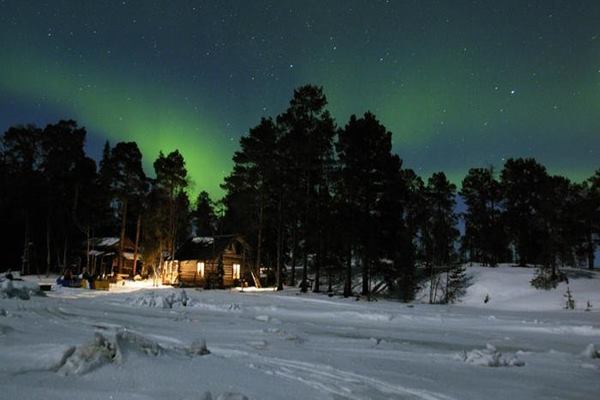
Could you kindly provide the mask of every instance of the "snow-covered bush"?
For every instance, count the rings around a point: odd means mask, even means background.
[[[144,294],[133,299],[132,303],[135,305],[144,306],[155,308],[160,308],[171,309],[175,307],[186,307],[189,303],[189,298],[185,290],[183,290],[176,292],[172,292],[168,294],[164,295],[157,294],[156,292],[152,292]]]
[[[517,359],[516,356],[506,356],[497,351],[496,347],[490,344],[487,344],[485,349],[476,349],[469,351],[465,351],[459,355],[459,359],[464,362],[467,363],[480,366],[497,367],[510,367],[515,366],[519,367],[526,364],[522,361]]]
[[[555,289],[559,283],[567,279],[565,274],[559,271],[553,274],[551,268],[543,267],[539,267],[536,271],[534,278],[530,282],[532,286],[538,289],[542,289],[546,290]]]

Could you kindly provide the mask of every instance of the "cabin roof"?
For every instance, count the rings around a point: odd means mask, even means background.
[[[175,255],[175,260],[210,260],[218,258],[232,242],[237,241],[241,243],[242,245],[247,246],[240,236],[231,234],[233,235],[222,235],[211,237],[195,237],[188,240],[178,249]]]
[[[107,252],[105,251],[116,250],[120,247],[120,238],[116,237],[92,237],[89,244],[91,250],[97,250]],[[124,244],[124,250],[134,250],[134,244],[129,238],[125,237]],[[83,246],[87,248],[87,240],[83,242]]]

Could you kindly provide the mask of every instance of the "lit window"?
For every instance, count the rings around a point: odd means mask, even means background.
[[[240,279],[240,264],[235,264],[234,262],[233,267],[233,279]]]
[[[197,265],[197,273],[200,277],[204,277],[204,270],[205,266],[204,262],[198,262]]]

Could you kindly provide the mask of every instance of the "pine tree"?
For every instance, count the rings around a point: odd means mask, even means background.
[[[153,164],[156,175],[155,185],[156,189],[162,191],[167,204],[154,212],[160,212],[167,213],[167,218],[168,224],[163,227],[163,235],[166,239],[166,246],[165,250],[173,257],[177,248],[178,241],[182,240],[180,233],[182,229],[186,231],[189,225],[188,211],[189,205],[189,201],[184,193],[188,185],[187,171],[184,158],[177,149],[165,156],[161,151]]]
[[[34,221],[43,218],[45,211],[43,204],[44,178],[40,168],[42,157],[41,143],[42,139],[42,130],[32,125],[12,127],[5,132],[0,141],[0,162],[3,171],[0,183],[0,217],[3,227],[0,231],[0,239],[6,250],[1,261],[6,266],[12,266],[21,265],[22,272],[26,273],[41,272],[32,270],[34,265],[38,266],[42,264],[42,260],[34,258],[34,250],[39,249],[37,253],[41,253],[41,237]],[[15,249],[12,253],[9,249]]]
[[[216,233],[217,217],[214,208],[214,204],[209,195],[206,191],[201,191],[198,196],[193,214],[194,219],[195,219],[196,235],[201,236],[212,236]]]
[[[464,265],[460,264],[452,267],[446,274],[445,303],[455,303],[464,293],[467,280],[466,273],[466,269]]]
[[[600,242],[600,169],[598,169],[593,176],[583,183],[581,190],[582,200],[576,207],[579,212],[579,220],[581,224],[581,230],[582,236],[581,241],[584,252],[587,256],[587,263],[590,270],[594,268],[596,250]]]
[[[99,164],[98,174],[96,180],[96,185],[98,189],[95,195],[97,199],[98,214],[99,216],[97,225],[95,235],[100,236],[107,236],[116,234],[112,231],[117,224],[115,217],[115,213],[113,209],[113,195],[112,182],[114,174],[111,157],[111,148],[110,143],[106,141],[103,148],[102,157]]]
[[[541,262],[541,256],[544,237],[543,224],[540,215],[540,210],[544,200],[543,193],[548,176],[545,167],[539,164],[533,159],[507,159],[501,174],[501,182],[505,203],[504,221],[519,258],[519,265],[524,266],[529,263],[535,264]]]
[[[567,286],[567,290],[565,294],[564,293],[565,301],[565,309],[570,310],[574,310],[576,304],[571,292],[569,286]]]
[[[280,135],[280,130],[271,119],[263,118],[257,126],[251,129],[248,134],[240,139],[240,150],[233,155],[234,167],[233,172],[225,178],[225,182],[222,186],[227,192],[224,201],[227,211],[224,220],[225,229],[238,232],[244,234],[255,250],[255,276],[259,276],[259,271],[265,259],[265,244],[274,241],[267,241],[267,235],[275,231],[279,214],[283,212],[278,205],[284,188],[283,183],[286,170],[280,161],[281,157],[279,145]],[[273,248],[269,247],[267,251],[272,252]]]
[[[456,227],[457,223],[457,217],[454,211],[456,186],[448,181],[443,171],[433,174],[429,179],[424,195],[425,199],[425,216],[420,238],[421,242],[423,260],[425,265],[429,269],[430,281],[430,303],[436,302],[437,290],[440,283],[440,278],[436,271],[436,267],[447,267],[454,263],[456,257],[455,244],[459,236],[459,232]]]
[[[327,197],[322,195],[328,191],[327,169],[332,157],[332,142],[336,130],[334,121],[326,108],[327,100],[321,87],[306,85],[295,90],[293,97],[287,110],[277,117],[277,124],[282,134],[280,147],[282,159],[286,161],[288,176],[291,176],[288,199],[294,199],[290,204],[291,212],[296,215],[290,219],[290,224],[296,228],[297,242],[303,245],[302,281],[301,286],[303,292],[307,291],[308,263],[310,253],[316,253],[314,268],[315,272],[315,290],[319,291],[320,263],[323,258],[321,253],[323,234],[321,222],[324,208],[322,201]],[[314,208],[317,212],[311,212]]]
[[[398,157],[392,155],[391,133],[370,113],[366,113],[361,119],[353,115],[344,129],[339,132],[336,147],[339,160],[339,182],[336,188],[341,199],[338,203],[349,217],[344,231],[350,245],[347,254],[347,268],[345,290],[347,296],[351,282],[351,257],[357,254],[361,260],[362,288],[362,295],[370,295],[370,280],[373,272],[379,265],[379,260],[384,253],[385,240],[380,236],[380,227],[384,224],[388,224],[386,231],[388,243],[398,240],[402,243],[407,243],[402,218],[403,214],[402,199],[407,195],[400,169],[401,163]],[[399,253],[390,254],[393,246],[387,246],[388,254],[394,258],[393,264],[399,269],[403,261],[399,259]],[[386,273],[390,282],[398,276],[397,272]]]
[[[109,170],[111,175],[110,186],[111,192],[118,202],[121,217],[119,257],[118,269],[121,270],[122,266],[124,243],[127,236],[128,213],[132,214],[132,209],[137,208],[137,212],[140,213],[139,205],[146,192],[147,184],[146,177],[142,165],[142,155],[136,143],[134,142],[120,142],[111,150],[110,165]],[[132,222],[136,219],[130,219]]]
[[[508,258],[508,243],[502,220],[501,206],[502,200],[502,195],[500,184],[493,176],[493,169],[472,168],[463,180],[460,194],[465,202],[467,209],[464,215],[465,225],[465,234],[463,238],[463,245],[468,253],[470,260],[493,266]]]

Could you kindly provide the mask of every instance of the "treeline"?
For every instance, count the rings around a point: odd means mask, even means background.
[[[574,183],[564,177],[551,175],[535,159],[509,159],[498,174],[491,168],[470,169],[459,190],[441,171],[424,180],[405,166],[392,149],[392,134],[370,113],[351,117],[345,126],[338,127],[328,111],[322,88],[308,85],[297,89],[286,111],[274,118],[264,118],[240,140],[240,149],[233,155],[234,169],[222,185],[226,195],[217,204],[203,191],[192,204],[186,192],[190,184],[184,160],[179,151],[159,155],[153,164],[155,179],[146,176],[142,167],[142,155],[135,142],[106,143],[99,166],[84,153],[85,130],[72,121],[61,121],[41,129],[34,126],[12,127],[2,135],[0,153],[0,206],[2,253],[0,267],[19,267],[26,273],[60,271],[70,265],[86,266],[89,261],[81,250],[89,237],[116,236],[133,238],[143,255],[146,271],[161,264],[190,235],[208,236],[218,233],[242,233],[254,249],[254,269],[267,268],[279,288],[286,284],[319,291],[342,287],[345,296],[358,292],[368,295],[385,284],[389,291],[405,301],[413,298],[419,280],[468,260],[494,266],[502,262],[539,265],[542,284],[560,279],[558,268],[563,265],[594,266],[594,253],[600,237],[600,170],[583,183]],[[467,210],[461,215],[456,213],[457,194],[463,197]],[[458,230],[459,218],[464,220],[464,236]]]
[[[492,168],[470,169],[459,190],[439,171],[424,181],[412,170],[404,167],[399,157],[392,152],[392,135],[369,111],[361,117],[352,116],[344,127],[338,127],[327,110],[327,100],[320,87],[304,86],[296,90],[287,110],[275,118],[264,118],[240,140],[240,150],[234,154],[234,168],[223,186],[227,194],[223,200],[226,212],[223,224],[230,229],[243,232],[256,250],[256,268],[265,265],[275,269],[277,286],[281,288],[284,281],[307,290],[310,272],[312,290],[319,292],[326,281],[329,290],[342,280],[345,295],[352,295],[355,272],[360,276],[360,293],[368,296],[376,283],[385,282],[390,291],[406,301],[413,298],[419,277],[429,276],[466,260],[492,265],[504,262],[541,265],[540,276],[545,283],[560,279],[557,266],[586,264],[592,269],[600,228],[600,170],[584,183],[574,183],[563,177],[549,175],[544,167],[533,159],[508,159],[497,177]],[[463,197],[467,210],[462,216],[455,213],[457,193]],[[465,234],[461,237],[457,228],[459,217],[465,220]]]
[[[190,201],[186,191],[189,181],[184,159],[177,150],[168,154],[160,153],[153,164],[155,178],[147,177],[142,166],[142,154],[135,142],[121,142],[111,147],[109,143],[105,144],[99,165],[84,153],[86,131],[73,121],[61,121],[41,129],[31,125],[12,127],[5,132],[0,141],[0,209],[2,253],[0,264],[1,269],[20,269],[24,274],[37,273],[62,272],[68,267],[89,268],[90,257],[86,255],[86,245],[91,237],[127,237],[135,240],[135,254],[142,254],[146,270],[137,272],[150,273],[185,239],[191,234],[192,222],[199,211],[202,216],[201,225],[205,224],[203,199],[208,195],[202,193],[195,209],[191,209]]]

